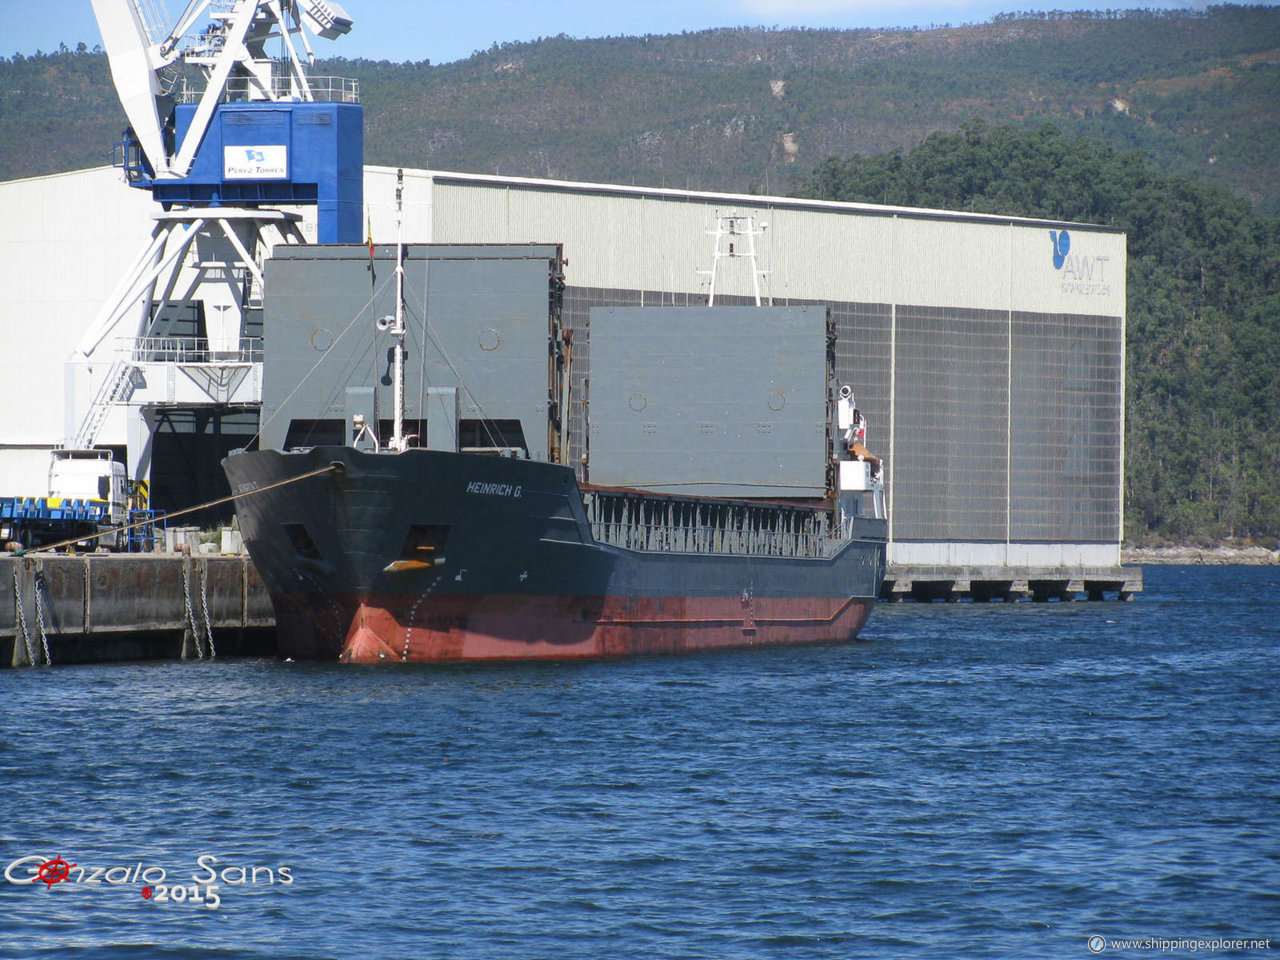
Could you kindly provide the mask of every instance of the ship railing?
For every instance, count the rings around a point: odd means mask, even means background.
[[[263,358],[263,342],[261,338],[240,338],[235,349],[212,349],[207,338],[193,337],[142,337],[138,338],[119,338],[117,348],[119,354],[134,363],[227,364],[261,363]]]
[[[222,98],[223,102],[302,102],[308,99],[289,76],[282,76],[271,79],[271,100],[264,100],[262,87],[256,79],[244,77],[227,79]],[[360,85],[358,79],[332,76],[307,77],[312,102],[360,103]],[[198,103],[204,92],[204,84],[192,83],[184,78],[174,90],[174,97],[180,103]]]
[[[825,512],[806,507],[658,497],[631,493],[604,493],[596,491],[583,498],[595,541],[635,551],[686,554],[744,555],[769,557],[818,558],[833,557],[852,534]]]
[[[459,448],[459,453],[469,453],[520,459],[527,459],[527,455],[524,447],[516,446],[464,446]]]

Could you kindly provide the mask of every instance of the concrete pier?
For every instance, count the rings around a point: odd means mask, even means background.
[[[1084,599],[1098,601],[1109,598],[1126,601],[1143,590],[1143,569],[1135,566],[1072,569],[1050,568],[920,566],[894,565],[889,568],[879,598],[889,601],[913,600],[923,602],[937,600],[952,602],[970,599],[975,602],[1031,600],[1039,602]]]
[[[38,553],[20,557],[0,556],[0,605],[0,667],[97,662],[132,659],[171,659],[267,653],[274,650],[273,612],[266,590],[248,557],[188,556],[181,554],[95,554],[77,555]]]

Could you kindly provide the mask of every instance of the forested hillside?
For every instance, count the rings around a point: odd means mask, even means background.
[[[1204,11],[1006,15],[988,24],[925,30],[717,30],[670,36],[581,40],[563,37],[493,47],[466,60],[444,65],[338,60],[320,62],[314,72],[359,78],[366,110],[366,155],[370,163],[711,189],[784,192],[793,172],[806,173],[825,158],[911,147],[932,131],[952,132],[974,117],[1033,128],[1049,120],[1068,133],[1086,133],[1118,149],[1143,149],[1159,170],[1194,174],[1276,210],[1280,205],[1280,7],[1212,7]],[[0,62],[0,180],[103,163],[124,122],[101,54],[67,51]]]
[[[1163,174],[1140,152],[1117,152],[1091,139],[1068,136],[1049,124],[1035,131],[973,122],[956,135],[933,135],[911,152],[828,161],[802,186],[801,194],[819,198],[993,212],[1110,224],[1128,231],[1128,295],[1126,488],[1128,539],[1254,537],[1270,542],[1280,535],[1280,291],[1280,218],[1258,215],[1247,202],[1189,177]]]

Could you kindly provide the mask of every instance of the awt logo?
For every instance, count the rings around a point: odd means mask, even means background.
[[[1053,264],[1055,269],[1062,269],[1070,249],[1070,236],[1068,232],[1064,231],[1050,231],[1050,236],[1053,247]]]
[[[1052,260],[1054,269],[1060,273],[1063,294],[1108,296],[1112,291],[1107,276],[1108,256],[1087,254],[1078,252],[1072,253],[1071,235],[1065,230],[1050,230],[1049,234],[1052,248]]]

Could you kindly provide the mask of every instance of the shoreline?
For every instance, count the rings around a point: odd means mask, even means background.
[[[1220,545],[1211,547],[1177,546],[1169,547],[1124,547],[1121,552],[1121,564],[1156,565],[1160,564],[1177,565],[1280,565],[1280,550],[1269,550],[1264,547],[1233,547]]]

